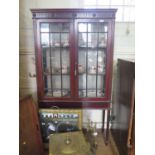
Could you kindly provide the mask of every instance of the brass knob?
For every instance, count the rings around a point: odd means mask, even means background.
[[[24,142],[21,144],[26,145],[26,141],[22,141]]]

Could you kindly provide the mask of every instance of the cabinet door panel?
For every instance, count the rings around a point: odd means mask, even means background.
[[[79,97],[89,97],[87,98],[94,97],[105,97],[105,93],[106,87],[105,80],[106,68],[107,44],[108,28],[108,24],[103,22],[100,23],[98,19],[98,21],[91,22],[86,20],[82,22],[83,21],[78,20],[77,25],[77,34],[78,46],[77,50],[78,60],[77,59],[78,65],[78,91]]]
[[[42,57],[43,71],[43,78],[44,94],[49,97],[59,97],[70,96],[70,54],[71,56],[70,49],[70,23],[56,22],[50,22],[46,23],[40,23],[41,46],[43,58]]]

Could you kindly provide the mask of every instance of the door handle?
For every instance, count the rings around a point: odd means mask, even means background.
[[[75,67],[74,74],[76,77],[77,75],[77,71]]]
[[[25,145],[27,144],[26,141],[23,141],[22,144]]]

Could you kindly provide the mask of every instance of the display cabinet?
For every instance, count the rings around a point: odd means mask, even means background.
[[[57,106],[60,108],[100,108],[105,109],[110,108],[111,98],[111,87],[112,75],[113,55],[114,33],[115,16],[116,9],[31,9],[33,17],[34,31],[35,42],[36,58],[37,80],[39,108],[47,108]]]
[[[114,26],[114,22],[116,9],[32,9],[34,25],[35,43],[37,67],[38,100],[39,99],[40,106],[46,107],[59,104],[60,107],[93,107],[104,107],[105,104],[111,102],[111,86],[112,72],[113,50]]]

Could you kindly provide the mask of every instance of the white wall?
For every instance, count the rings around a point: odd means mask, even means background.
[[[27,94],[32,94],[35,100],[37,100],[37,95],[36,78],[32,76],[36,74],[35,67],[35,60],[34,39],[33,33],[32,16],[30,10],[32,8],[81,8],[85,7],[84,5],[84,1],[82,0],[28,0],[20,0],[20,17],[19,24],[20,22],[19,29],[19,41],[20,39],[19,46],[19,53],[20,63],[19,65],[20,69],[20,73],[19,77],[20,81],[20,96],[23,96]],[[115,33],[114,54],[114,61],[113,82],[115,79],[115,77],[117,58],[134,59],[134,52],[135,54],[134,47],[135,31],[134,27],[135,23],[127,23],[116,22],[115,29]],[[98,123],[98,127],[101,127],[102,119],[102,111],[100,110],[84,110],[83,115],[83,121],[86,122],[88,117],[93,121],[97,122]]]

